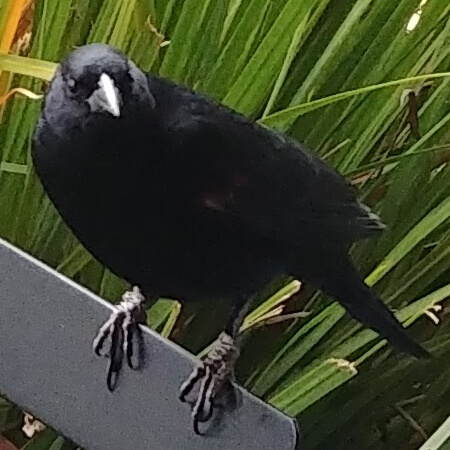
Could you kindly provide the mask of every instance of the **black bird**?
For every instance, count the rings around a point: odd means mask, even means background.
[[[266,128],[186,88],[142,71],[120,51],[104,44],[93,44],[76,49],[59,66],[48,90],[34,136],[33,160],[43,186],[63,218],[81,242],[101,263],[136,287],[124,295],[122,303],[101,329],[93,345],[99,355],[106,340],[110,338],[108,387],[113,390],[125,356],[130,367],[135,367],[140,338],[139,324],[144,323],[144,309],[159,296],[172,297],[184,301],[227,298],[232,300],[234,307],[215,347],[181,387],[182,400],[198,382],[201,386],[192,411],[196,433],[199,422],[210,418],[214,398],[232,372],[233,364],[238,355],[237,334],[251,298],[277,275],[288,274],[307,282],[338,300],[354,318],[379,333],[399,349],[418,357],[428,357],[429,353],[411,338],[389,310],[365,284],[351,263],[348,253],[353,242],[378,234],[384,227],[379,218],[357,199],[350,185],[331,167],[288,136]]]

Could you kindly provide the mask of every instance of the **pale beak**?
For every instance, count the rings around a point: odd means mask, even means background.
[[[107,112],[116,117],[120,117],[120,94],[112,78],[105,73],[102,73],[99,80],[98,85],[99,86],[87,100],[90,106],[92,111],[101,112]]]

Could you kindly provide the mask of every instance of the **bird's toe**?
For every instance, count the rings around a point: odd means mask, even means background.
[[[110,392],[115,389],[122,368],[124,356],[130,369],[140,369],[144,356],[144,349],[142,335],[141,324],[145,324],[145,312],[144,307],[145,299],[137,287],[132,290],[125,292],[122,297],[122,301],[116,308],[105,323],[102,325],[93,342],[93,349],[96,355],[109,357],[107,376],[107,385]],[[105,350],[107,341],[109,344]]]
[[[180,400],[191,404],[193,425],[194,431],[200,435],[199,423],[205,422],[209,420],[213,413],[214,406],[218,406],[215,401],[225,386],[232,387],[229,381],[234,378],[234,364],[239,354],[239,350],[233,338],[225,332],[223,332],[204,360],[197,366],[180,388]]]

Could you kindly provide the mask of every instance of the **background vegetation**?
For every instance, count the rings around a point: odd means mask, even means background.
[[[238,371],[238,380],[254,393],[299,420],[306,439],[304,448],[417,449],[450,413],[450,335],[447,300],[450,294],[450,73],[450,3],[437,0],[303,0],[0,0],[0,157],[0,236],[29,252],[108,299],[116,302],[125,286],[90,257],[61,222],[36,180],[30,160],[30,141],[40,103],[11,90],[19,86],[42,94],[55,65],[71,49],[87,42],[108,42],[121,48],[143,68],[203,91],[250,117],[288,132],[346,174],[360,191],[361,197],[379,213],[390,228],[376,241],[365,242],[354,249],[354,257],[368,281],[404,321],[435,356],[431,362],[421,363],[394,351],[347,316],[339,305],[302,287],[300,294],[287,301],[286,294],[298,290],[298,282],[283,279],[266,291],[245,324],[249,334]],[[198,353],[217,335],[226,305],[218,305],[213,324],[207,309],[182,308],[173,300],[162,299],[149,313],[149,325]],[[0,431],[19,448],[51,450],[74,447],[49,429],[28,440],[20,433],[22,414],[5,401],[0,404]]]

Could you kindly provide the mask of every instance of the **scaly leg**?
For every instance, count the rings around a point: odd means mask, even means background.
[[[221,333],[204,360],[197,366],[180,388],[180,401],[187,402],[186,398],[192,391],[197,384],[198,386],[198,393],[194,402],[192,402],[192,413],[193,427],[196,434],[201,434],[199,430],[199,423],[208,421],[212,416],[214,405],[214,400],[225,385],[234,379],[234,366],[239,354],[239,344],[237,340],[238,333],[250,304],[250,300],[246,299],[236,304],[231,313],[225,330]]]

